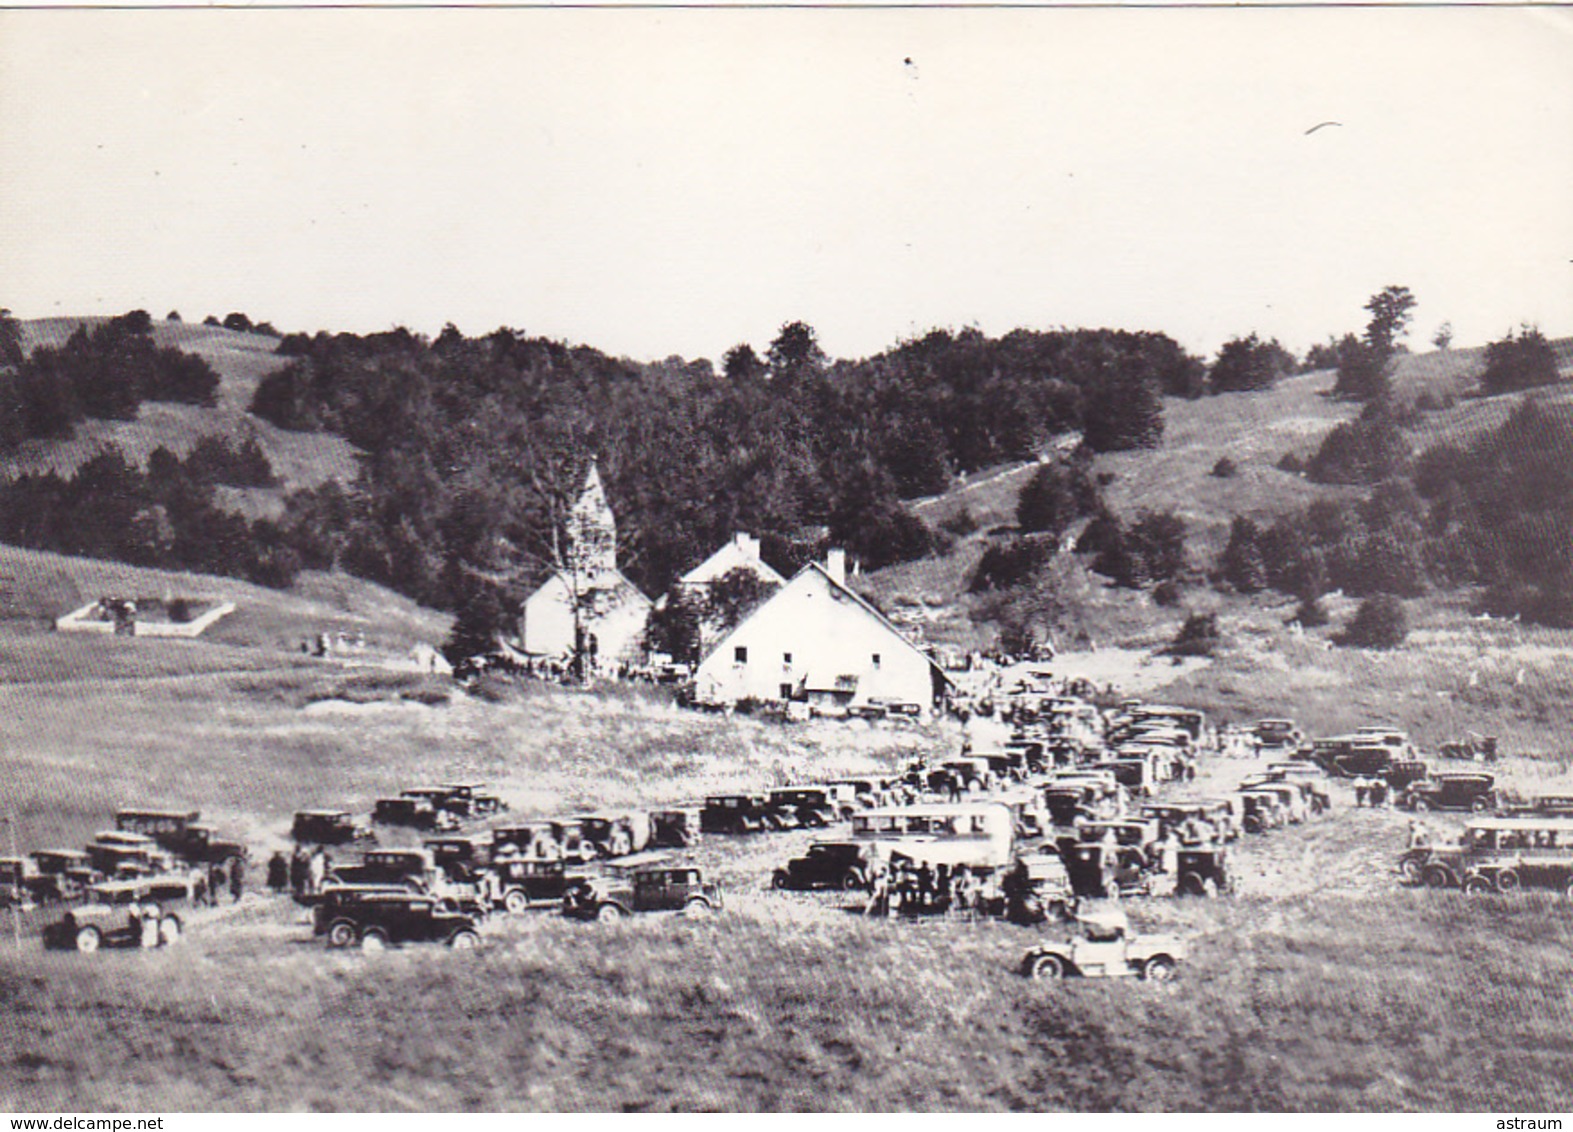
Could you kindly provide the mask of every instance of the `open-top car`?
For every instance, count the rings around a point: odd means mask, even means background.
[[[700,868],[688,866],[637,869],[631,872],[583,878],[564,895],[563,912],[571,918],[615,921],[638,912],[680,910],[691,916],[702,916],[721,909],[723,900],[719,886],[704,881]]]
[[[294,816],[291,829],[291,838],[298,843],[336,846],[359,843],[377,844],[376,832],[360,824],[354,816],[347,811],[323,810],[298,811]]]
[[[172,900],[170,893],[165,893],[162,905],[152,885],[143,880],[105,881],[88,889],[82,902],[74,906],[57,921],[44,929],[45,947],[92,953],[103,947],[153,947],[178,943],[184,934],[180,915],[167,909]]]
[[[789,859],[787,866],[775,870],[771,886],[780,890],[844,889],[857,890],[868,886],[868,843],[853,841],[828,841],[811,844],[804,856]]]
[[[1111,909],[1078,915],[1081,933],[1069,941],[1045,941],[1030,949],[1021,962],[1021,973],[1035,979],[1071,977],[1137,977],[1154,981],[1166,981],[1173,977],[1179,963],[1188,956],[1188,945],[1181,937],[1167,934],[1143,936],[1130,934],[1128,919],[1122,911]]]
[[[317,905],[313,914],[313,934],[326,937],[329,946],[339,948],[358,945],[367,950],[379,950],[390,945],[415,942],[441,942],[459,951],[479,947],[480,939],[476,917],[455,910],[432,896],[406,892],[376,891],[357,893],[342,893]]]

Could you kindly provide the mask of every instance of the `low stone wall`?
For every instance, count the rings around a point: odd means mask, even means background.
[[[237,608],[234,602],[225,601],[188,622],[131,620],[128,636],[192,639],[197,637],[213,624]],[[55,629],[62,632],[81,632],[114,635],[117,629],[117,622],[114,617],[104,613],[99,602],[94,602],[56,619]]]

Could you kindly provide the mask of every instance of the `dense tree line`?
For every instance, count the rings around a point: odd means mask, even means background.
[[[214,404],[219,377],[201,357],[153,344],[151,316],[139,310],[111,319],[90,331],[80,324],[61,347],[39,346],[24,358],[21,347],[20,328],[7,312],[0,312],[0,451],[10,450],[26,440],[71,438],[76,423],[86,418],[134,420],[143,401],[173,401],[205,406]]]
[[[1473,585],[1484,587],[1487,609],[1556,626],[1573,626],[1573,408],[1530,401],[1520,404],[1504,422],[1467,443],[1434,445],[1414,460],[1392,461],[1392,475],[1375,484],[1365,498],[1351,505],[1325,499],[1264,529],[1244,518],[1236,519],[1216,570],[1219,580],[1244,593],[1269,588],[1310,600],[1335,588],[1357,596],[1413,597],[1429,589]],[[1395,428],[1393,443],[1404,443]]]
[[[0,485],[0,542],[82,556],[120,560],[146,566],[232,575],[279,588],[292,584],[299,566],[298,556],[284,542],[280,528],[266,520],[252,523],[215,505],[213,471],[199,459],[182,460],[162,446],[153,452],[146,470],[129,463],[116,447],[105,447],[67,478],[57,474],[25,475]]]
[[[539,576],[550,566],[552,521],[594,454],[619,522],[624,570],[654,595],[738,529],[760,534],[768,560],[787,573],[828,540],[847,547],[868,568],[924,556],[934,547],[934,535],[902,502],[946,490],[955,474],[1036,455],[1058,434],[1080,430],[1091,448],[1104,451],[1158,444],[1162,435],[1162,394],[1199,386],[1204,368],[1164,335],[1106,331],[1016,332],[994,340],[976,331],[936,331],[871,358],[838,362],[825,357],[811,326],[790,322],[762,355],[744,343],[726,352],[721,375],[707,360],[639,364],[507,329],[470,339],[450,325],[432,342],[403,330],[374,335],[287,335],[278,347],[289,363],[260,384],[251,410],[283,428],[340,433],[367,453],[356,485],[290,496],[285,524],[289,539],[309,565],[337,564],[439,607],[453,608],[499,577]]]

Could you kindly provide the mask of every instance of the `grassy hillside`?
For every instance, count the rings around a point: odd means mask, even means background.
[[[204,436],[257,437],[283,487],[279,489],[260,489],[225,496],[225,502],[250,518],[276,514],[284,489],[315,487],[329,479],[349,480],[356,474],[355,449],[341,438],[324,434],[291,433],[250,415],[246,410],[260,380],[286,362],[272,352],[278,339],[197,324],[154,322],[155,344],[177,348],[203,357],[221,377],[216,408],[169,403],[144,403],[136,421],[81,421],[70,441],[32,441],[0,461],[0,473],[7,476],[51,470],[69,475],[105,443],[115,443],[131,461],[144,465],[152,451],[161,445],[183,457]],[[106,319],[39,319],[23,323],[25,348],[62,344],[80,323],[92,327]]]

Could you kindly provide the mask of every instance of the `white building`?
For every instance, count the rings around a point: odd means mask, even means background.
[[[710,649],[696,670],[696,696],[701,702],[734,703],[743,699],[768,700],[795,699],[821,705],[853,706],[874,702],[917,703],[927,712],[940,697],[949,679],[934,661],[902,635],[884,615],[845,585],[845,552],[832,550],[825,565],[810,563]]]
[[[763,581],[776,586],[786,585],[786,581],[779,573],[762,560],[760,553],[760,539],[738,531],[731,541],[724,545],[702,563],[682,576],[678,584],[692,592],[707,589],[722,577],[736,569],[744,569],[753,573]]]
[[[639,660],[652,603],[616,566],[616,524],[596,466],[592,464],[583,490],[569,516],[564,534],[563,568],[555,572],[523,604],[518,628],[522,651],[530,657],[568,661],[575,650],[576,606],[578,627],[584,632],[586,653],[597,667],[609,667],[621,661],[633,662]]]

